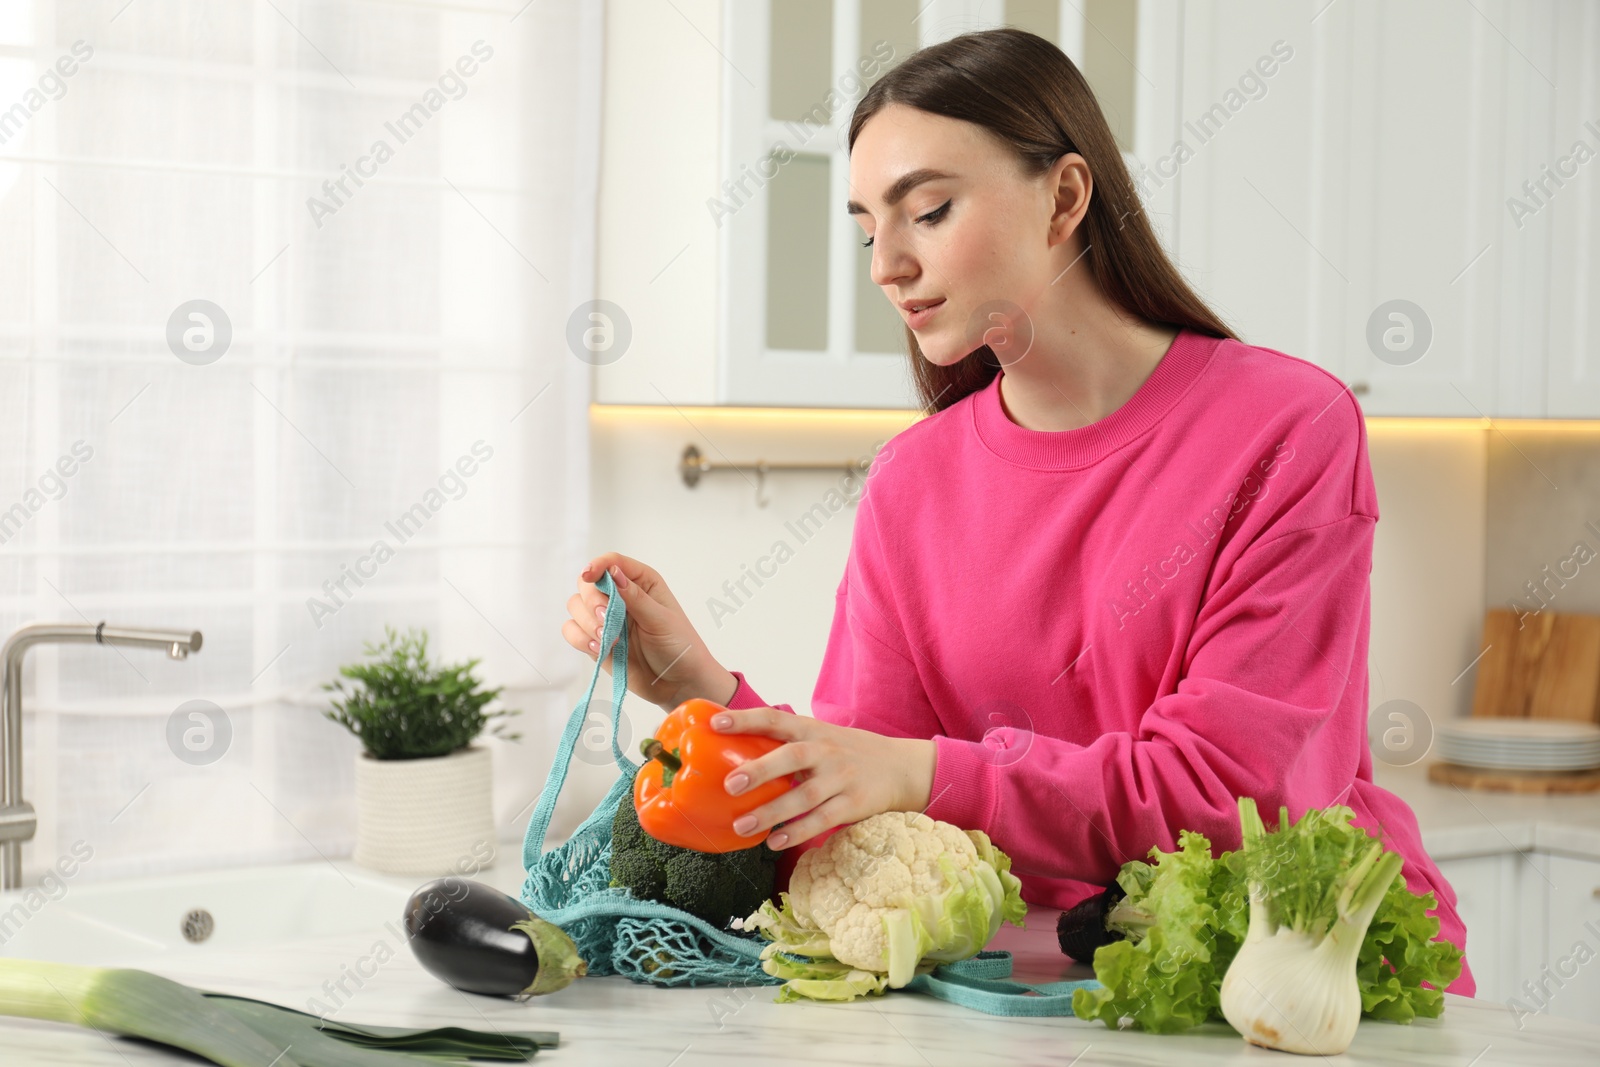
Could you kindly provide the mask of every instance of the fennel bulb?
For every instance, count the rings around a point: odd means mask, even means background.
[[[1278,832],[1268,835],[1251,797],[1239,799],[1244,845],[1242,851],[1249,884],[1249,924],[1244,940],[1223,976],[1219,1005],[1226,1020],[1252,1044],[1295,1053],[1325,1055],[1344,1053],[1355,1036],[1363,1009],[1356,964],[1370,922],[1401,869],[1403,858],[1372,839],[1364,848],[1319,849],[1318,812],[1310,812],[1293,826],[1282,808]]]

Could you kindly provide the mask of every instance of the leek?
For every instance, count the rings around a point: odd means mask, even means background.
[[[144,1038],[195,1053],[225,1067],[313,1067],[274,1044],[229,1013],[209,1003],[197,990],[147,972],[9,959],[0,961],[0,1014],[79,1025],[103,1032]]]
[[[469,1067],[469,1059],[530,1060],[540,1048],[555,1048],[560,1038],[553,1032],[482,1032],[456,1027],[413,1029],[340,1023],[253,999],[201,991],[141,970],[95,968],[37,961],[0,959],[0,1014],[79,1025],[104,1033],[141,1038],[189,1051],[225,1067]]]

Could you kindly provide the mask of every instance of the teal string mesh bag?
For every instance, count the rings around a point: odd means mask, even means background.
[[[759,958],[766,939],[714,927],[700,918],[666,904],[635,898],[629,890],[609,887],[613,820],[619,804],[633,802],[633,784],[640,767],[624,755],[617,742],[623,698],[626,693],[628,649],[624,605],[610,574],[605,572],[595,584],[609,599],[590,686],[569,717],[550,772],[528,825],[522,859],[527,875],[521,894],[524,903],[536,914],[562,928],[572,938],[592,977],[619,974],[635,981],[667,986],[738,985],[778,985],[783,981],[763,972]],[[545,838],[609,649],[612,653],[611,748],[620,776],[599,804],[563,844],[546,851]]]
[[[538,916],[561,927],[574,941],[590,976],[623,975],[634,981],[666,986],[777,985],[784,981],[761,970],[760,955],[767,939],[715,928],[699,918],[669,905],[635,898],[629,890],[610,888],[612,825],[619,803],[631,804],[634,779],[640,768],[621,753],[617,738],[626,686],[628,650],[623,602],[608,572],[594,584],[609,597],[597,657],[589,686],[569,717],[552,767],[526,831],[522,858],[527,875],[521,894],[523,902]],[[1071,1015],[1072,991],[1099,985],[1092,979],[1031,984],[1010,979],[1013,957],[1005,950],[984,950],[975,957],[941,965],[902,988],[993,1015],[1023,1017]],[[612,652],[611,749],[620,775],[601,802],[564,843],[547,851],[544,841],[608,651]]]

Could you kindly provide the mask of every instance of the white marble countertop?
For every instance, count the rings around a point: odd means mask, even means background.
[[[919,994],[900,993],[843,1004],[773,1003],[776,987],[670,989],[634,984],[621,977],[586,978],[557,993],[522,1003],[458,993],[428,975],[392,933],[374,932],[189,959],[160,972],[199,987],[274,1001],[304,1010],[325,983],[373,956],[380,937],[394,954],[333,1014],[336,1019],[407,1026],[458,1024],[482,1029],[555,1030],[561,1047],[540,1053],[535,1062],[684,1067],[697,1063],[827,1064],[836,1067],[969,1067],[974,1064],[1021,1065],[1292,1063],[1288,1058],[1249,1046],[1222,1023],[1173,1037],[1117,1031],[1071,1018],[1000,1019]],[[1365,1021],[1343,1063],[1476,1067],[1594,1063],[1600,1026],[1544,1016],[1526,1019],[1521,1030],[1503,1005],[1449,996],[1444,1017],[1407,1026]],[[196,1062],[156,1047],[53,1024],[0,1019],[0,1060],[9,1065],[95,1064],[113,1067]],[[1090,972],[1061,955],[1054,936],[1056,911],[1034,907],[1023,931],[1006,925],[991,947],[1013,951],[1016,978],[1034,982],[1086,977]],[[505,886],[516,878],[514,863],[502,863],[483,879]]]
[[[847,1004],[774,1004],[775,987],[674,989],[637,985],[619,977],[585,978],[562,992],[523,1003],[457,993],[425,973],[393,932],[376,931],[185,960],[160,972],[203,988],[252,996],[307,1010],[309,1001],[363,959],[371,959],[380,939],[394,955],[337,1010],[334,1018],[406,1026],[457,1024],[483,1029],[556,1030],[562,1047],[540,1053],[537,1062],[686,1067],[696,1062],[857,1065],[1092,1064],[1291,1062],[1247,1045],[1227,1027],[1217,1023],[1178,1037],[1116,1031],[1070,1018],[1002,1019],[917,994],[897,993]],[[1375,767],[1376,782],[1407,800],[1418,817],[1425,845],[1436,860],[1535,849],[1600,860],[1600,796],[1546,797],[1463,790],[1427,782],[1425,763],[1406,768]],[[1422,1063],[1449,1067],[1596,1062],[1600,1026],[1541,1015],[1526,1019],[1520,1030],[1505,1006],[1448,995],[1445,1016],[1405,1026],[1365,1021],[1344,1061],[1354,1064]],[[0,1058],[4,1063],[129,1065],[196,1062],[154,1047],[52,1024],[0,1019]],[[1055,910],[1033,907],[1025,931],[1005,926],[991,947],[1013,951],[1016,978],[1032,982],[1088,977],[1091,971],[1062,957],[1054,939]],[[479,877],[515,894],[521,876],[509,848],[502,862]]]
[[[1374,782],[1404,799],[1416,814],[1425,847],[1435,860],[1518,851],[1538,850],[1600,861],[1600,793],[1568,796],[1529,795],[1466,789],[1428,782],[1425,761],[1402,769],[1375,764]]]

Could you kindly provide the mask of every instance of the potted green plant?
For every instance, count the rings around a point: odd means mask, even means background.
[[[492,768],[489,748],[472,743],[485,732],[514,742],[520,735],[506,732],[505,718],[521,713],[514,709],[485,710],[503,689],[484,689],[473,672],[480,660],[436,668],[427,659],[427,632],[414,630],[402,635],[386,625],[384,642],[363,645],[368,661],[339,667],[340,674],[358,685],[347,688],[342,678],[322,687],[336,695],[325,715],[354,733],[363,747],[356,760],[357,828],[355,862],[389,874],[436,875],[459,872],[463,860],[485,867],[493,864],[495,841],[492,806]]]

